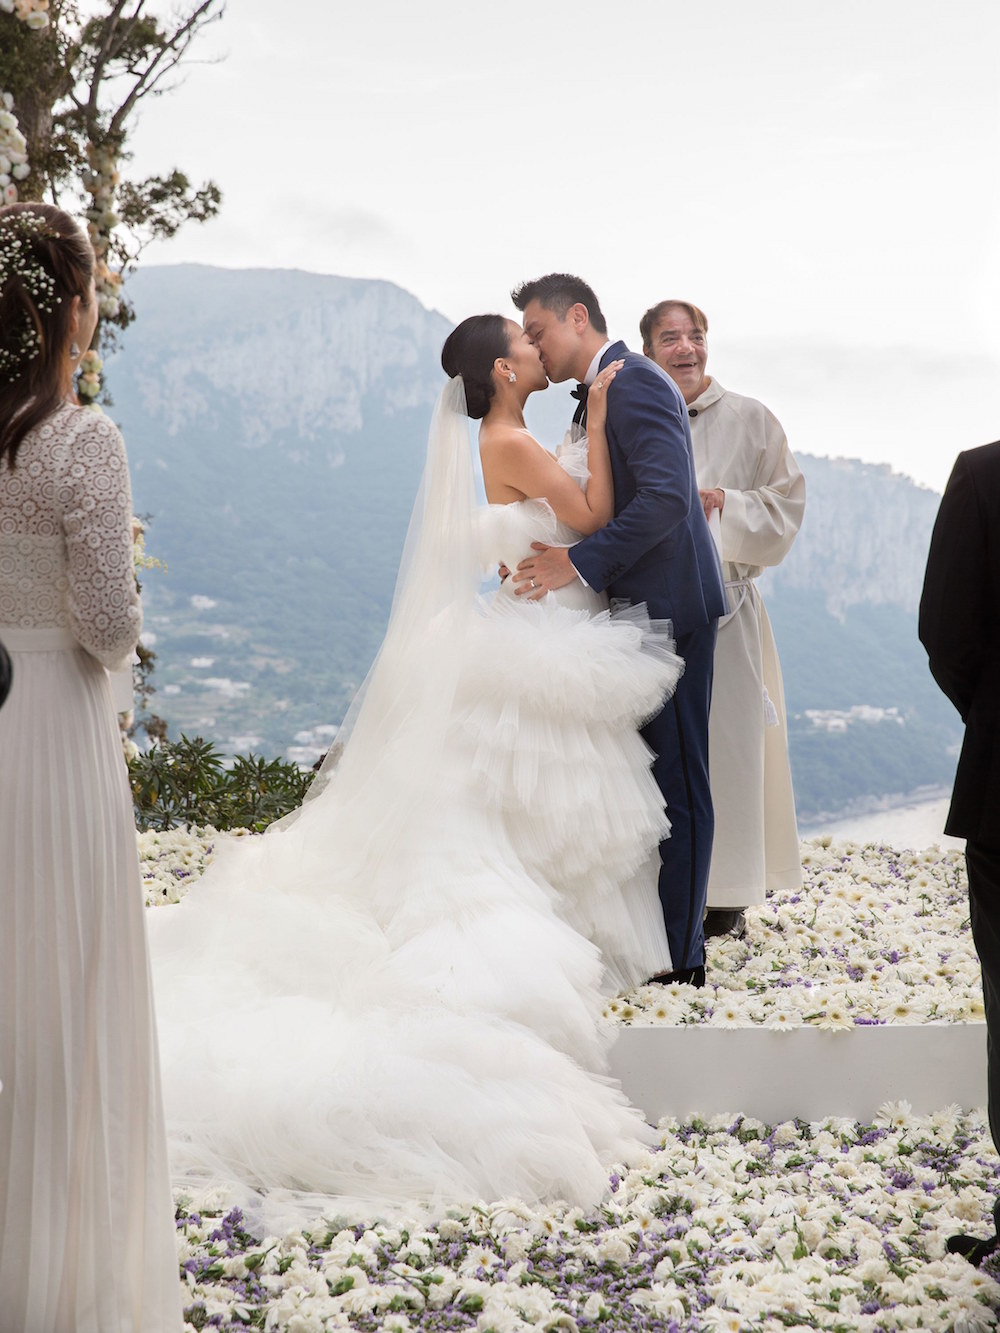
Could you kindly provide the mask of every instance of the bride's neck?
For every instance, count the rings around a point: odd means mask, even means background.
[[[521,429],[525,428],[523,409],[527,397],[517,393],[512,385],[508,390],[506,386],[494,396],[484,420],[483,424],[509,426]]]
[[[483,424],[491,427],[506,426],[521,429],[526,429],[523,413],[519,410],[506,411],[499,409],[492,409],[483,420]]]

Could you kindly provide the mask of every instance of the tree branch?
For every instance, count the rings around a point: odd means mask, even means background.
[[[216,13],[209,13],[220,0],[201,0],[186,20],[153,56],[127,96],[112,117],[109,126],[109,132],[114,135],[122,134],[122,126],[138,100],[152,90],[158,82],[178,64],[200,28],[221,18],[225,7],[223,2]]]
[[[86,106],[86,112],[88,127],[98,123],[99,111],[99,97],[106,67],[112,57],[115,45],[115,40],[121,15],[126,6],[127,0],[114,0],[111,11],[102,24],[102,39],[95,55],[91,72],[89,96]],[[143,0],[139,0],[138,8],[141,9]]]

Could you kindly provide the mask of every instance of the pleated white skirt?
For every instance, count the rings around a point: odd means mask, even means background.
[[[0,1328],[30,1333],[173,1333],[181,1329],[180,1295],[142,897],[130,797],[106,671],[63,632],[0,630],[15,668],[11,694],[0,713],[0,1306]]]

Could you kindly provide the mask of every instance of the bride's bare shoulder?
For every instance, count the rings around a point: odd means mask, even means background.
[[[526,428],[503,423],[485,426],[480,430],[479,441],[480,451],[498,455],[507,455],[515,457],[519,455],[536,454],[540,450],[548,452]]]

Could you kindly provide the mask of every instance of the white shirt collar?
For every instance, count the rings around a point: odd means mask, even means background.
[[[593,383],[599,372],[601,360],[608,348],[612,345],[609,338],[598,351],[591,362],[583,381],[589,388]]]

